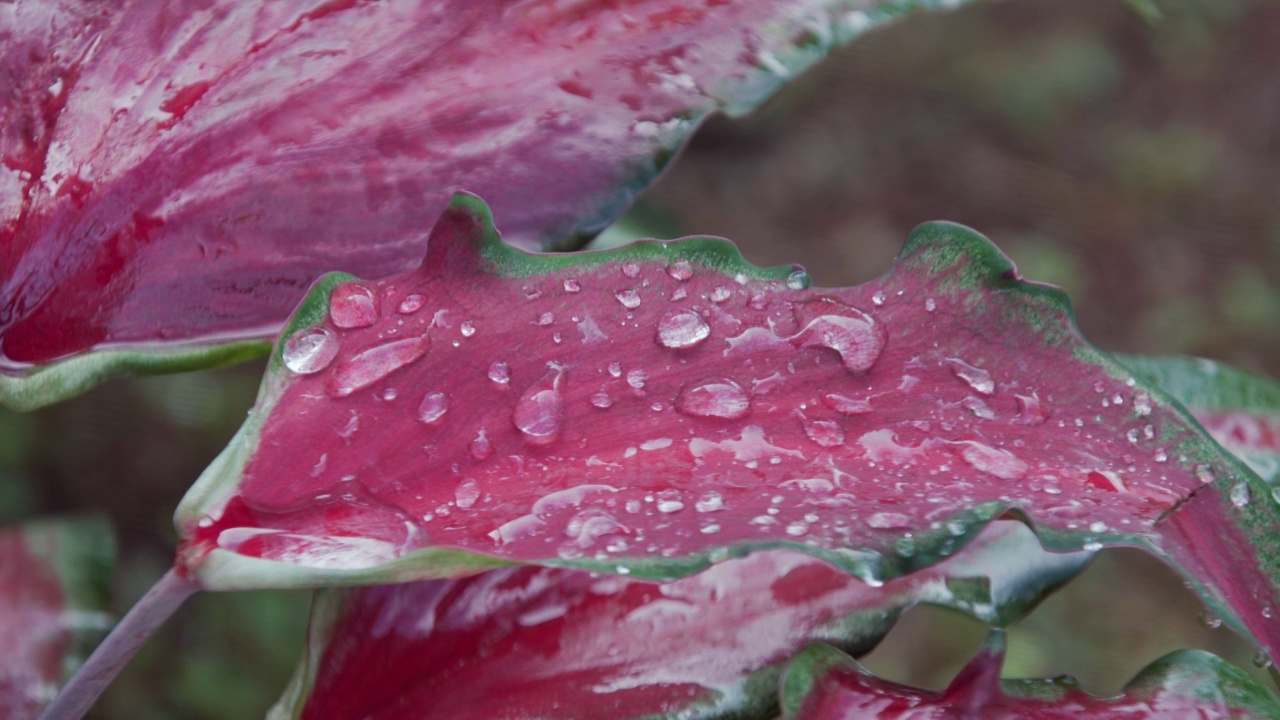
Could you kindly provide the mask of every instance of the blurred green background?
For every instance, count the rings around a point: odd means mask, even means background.
[[[1188,353],[1213,357],[1280,378],[1280,3],[1227,0],[1170,0],[1152,4],[1162,17],[1153,20],[1121,0],[1005,0],[978,4],[949,15],[918,16],[876,32],[829,58],[748,120],[710,120],[651,192],[598,242],[606,244],[644,236],[721,235],[733,239],[756,265],[802,262],[822,285],[853,284],[883,273],[912,227],[925,220],[950,219],[978,228],[1008,252],[1026,277],[1068,288],[1084,335],[1104,349],[1147,354]],[[81,397],[25,416],[0,410],[0,524],[48,514],[102,512],[112,520],[121,546],[113,609],[122,613],[170,565],[174,544],[170,515],[180,496],[236,430],[255,395],[261,364],[208,372],[109,383]],[[307,594],[259,592],[197,595],[125,671],[91,718],[259,718],[279,693],[299,656],[308,607]],[[1071,672],[1092,692],[1113,693],[1146,663],[1175,647],[1203,647],[1250,667],[1251,650],[1228,632],[1202,623],[1199,602],[1165,566],[1136,551],[1108,551],[1090,570],[1012,631],[1006,674],[1043,676]],[[985,630],[976,622],[945,611],[924,608],[911,612],[867,662],[890,677],[939,688],[977,647]]]

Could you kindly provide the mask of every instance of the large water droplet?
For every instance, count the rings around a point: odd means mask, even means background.
[[[499,361],[492,363],[488,371],[488,377],[495,383],[502,385],[506,385],[510,380],[510,372],[508,364],[504,362]]]
[[[340,342],[335,334],[324,328],[304,328],[293,335],[286,341],[282,351],[282,359],[286,367],[291,371],[298,374],[310,374],[325,369],[333,360],[340,350]]]
[[[837,351],[847,371],[859,374],[867,372],[879,357],[884,347],[885,337],[884,331],[869,315],[828,298],[822,298],[796,306],[797,318],[808,321],[799,332],[791,338],[791,343],[798,348],[822,347]]]
[[[995,448],[973,441],[965,441],[961,450],[961,456],[974,468],[1005,480],[1014,480],[1022,478],[1028,470],[1027,464],[1007,451]]]
[[[379,345],[368,349],[350,358],[340,361],[331,378],[328,387],[330,393],[335,396],[342,397],[368,386],[386,377],[397,370],[419,359],[427,352],[429,341],[427,335],[417,338],[408,338]]]
[[[457,507],[463,509],[468,509],[474,506],[480,497],[481,493],[478,482],[473,478],[466,478],[459,483],[455,490],[455,502]]]
[[[693,276],[693,272],[691,264],[688,261],[680,260],[666,268],[667,273],[673,278],[682,282],[688,280]]]
[[[950,366],[953,374],[971,387],[974,391],[984,395],[992,395],[995,390],[995,384],[988,371],[974,366],[958,358],[947,358],[947,362]]]
[[[750,412],[750,402],[749,397],[742,387],[733,381],[725,378],[711,378],[683,387],[675,406],[685,414],[700,417],[714,417],[728,419],[739,419],[747,416]]]
[[[641,300],[639,293],[633,289],[619,290],[615,293],[615,297],[626,309],[634,309],[640,306]]]
[[[373,292],[368,288],[357,283],[346,283],[334,289],[330,298],[330,319],[336,327],[347,329],[372,326],[378,320],[378,312]]]
[[[792,290],[801,290],[809,288],[812,281],[810,276],[804,269],[796,269],[789,274],[786,280],[786,286]]]
[[[560,390],[564,371],[557,369],[552,371],[540,382],[526,391],[516,404],[512,417],[513,423],[524,435],[527,440],[535,444],[543,444],[551,442],[560,429],[562,416],[562,398]]]
[[[662,346],[673,349],[684,349],[694,347],[706,339],[710,334],[710,327],[699,313],[689,310],[669,311],[659,322],[657,328],[657,340]]]
[[[402,300],[397,309],[400,314],[411,314],[418,311],[425,303],[425,296],[416,293],[405,296]]]
[[[448,406],[447,396],[441,392],[430,392],[424,396],[417,410],[417,419],[421,422],[430,425],[438,424],[447,412]]]

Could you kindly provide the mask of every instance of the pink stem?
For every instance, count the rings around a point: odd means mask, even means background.
[[[171,568],[130,610],[89,657],[40,716],[40,720],[80,720],[125,665],[160,625],[164,623],[199,587],[180,576]]]

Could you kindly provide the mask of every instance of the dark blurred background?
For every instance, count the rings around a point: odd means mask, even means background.
[[[712,234],[730,237],[758,266],[802,262],[822,285],[855,284],[884,272],[912,227],[925,220],[950,219],[982,230],[1015,259],[1025,277],[1062,285],[1072,294],[1083,334],[1102,349],[1149,354],[1186,353],[1209,356],[1280,378],[1280,3],[1237,0],[1170,0],[1154,3],[1159,19],[1121,0],[1005,0],[978,4],[951,14],[918,16],[871,34],[828,59],[750,119],[712,119],[645,198],[599,242],[608,244],[644,235]],[[26,416],[0,410],[0,523],[49,514],[105,512],[118,531],[120,551],[115,610],[123,612],[170,564],[175,543],[170,516],[180,496],[236,430],[253,399],[262,366],[253,364],[219,371],[109,383],[81,397]],[[191,601],[126,671],[92,718],[258,718],[280,692],[300,652],[309,599],[306,593],[207,593]],[[1250,667],[1251,651],[1227,632],[1201,623],[1199,602],[1159,562],[1134,551],[1108,551],[1092,569],[1012,631],[1007,675],[1077,674],[1093,692],[1115,692],[1141,667],[1168,650],[1189,645],[1214,650]],[[912,612],[868,662],[891,677],[940,687],[979,644],[984,628],[952,613],[927,608]]]

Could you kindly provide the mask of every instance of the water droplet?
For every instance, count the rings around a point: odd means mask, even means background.
[[[878,529],[894,529],[907,528],[911,527],[911,521],[909,517],[901,513],[887,512],[878,512],[871,515],[867,520],[867,526]]]
[[[768,299],[764,293],[756,293],[751,296],[748,301],[748,306],[755,310],[763,310],[767,307]]]
[[[622,365],[618,362],[611,362],[608,367],[608,371],[611,376],[616,378],[621,377],[622,371]]]
[[[937,304],[934,298],[927,298],[925,303],[925,307],[926,311],[930,312],[934,312],[936,310]]]
[[[1280,486],[1273,486],[1271,490],[1271,494],[1273,501],[1280,505]]]
[[[420,422],[430,425],[438,424],[447,412],[448,406],[447,396],[441,392],[431,392],[424,396],[418,408],[417,418]]]
[[[673,278],[679,281],[685,281],[689,279],[693,276],[693,272],[691,264],[688,261],[680,260],[666,268],[666,272]]]
[[[1158,463],[1162,463],[1167,462],[1168,456],[1165,450],[1161,448],[1157,448],[1153,454],[1153,460]]]
[[[506,385],[510,380],[510,372],[508,364],[501,361],[493,362],[488,371],[488,378],[495,383],[502,385]]]
[[[688,415],[700,417],[714,417],[728,419],[739,419],[747,416],[750,412],[750,400],[743,388],[731,380],[724,378],[710,378],[683,388],[676,402],[677,409]]]
[[[964,441],[961,453],[962,458],[976,469],[1006,480],[1014,480],[1022,478],[1028,470],[1028,465],[1008,451],[991,447],[974,441]]]
[[[867,372],[879,357],[885,345],[884,331],[871,317],[860,311],[827,298],[822,298],[796,306],[797,316],[809,319],[801,330],[789,339],[796,348],[822,347],[836,351],[840,356],[845,368],[852,373],[859,374]]]
[[[460,328],[461,334],[465,337],[470,337],[474,335],[476,331],[474,324],[469,320],[461,323]]]
[[[947,358],[953,374],[971,387],[974,391],[984,395],[992,395],[995,390],[995,384],[988,371],[974,366],[958,358]]]
[[[1139,440],[1139,433],[1137,429],[1130,429],[1126,434],[1126,439],[1131,443],[1136,444]]]
[[[1134,413],[1141,417],[1149,415],[1152,411],[1151,397],[1146,391],[1141,391],[1135,394],[1133,401]]]
[[[807,523],[797,521],[788,524],[785,529],[786,534],[797,537],[805,535],[809,532],[809,527]]]
[[[605,391],[599,391],[591,395],[590,402],[594,407],[602,409],[610,407],[614,401]]]
[[[709,297],[712,302],[719,303],[726,301],[731,297],[732,292],[727,286],[718,286],[710,293]]]
[[[666,513],[673,513],[683,509],[684,505],[682,497],[680,492],[676,490],[665,490],[657,493],[657,508],[659,512]]]
[[[996,414],[984,401],[975,396],[969,395],[964,398],[961,402],[961,406],[969,410],[974,416],[984,419],[994,419]]]
[[[638,265],[634,263],[630,262],[623,264],[621,270],[623,275],[628,278],[634,279],[639,275],[640,269]]]
[[[710,335],[710,328],[706,321],[697,313],[690,310],[669,311],[659,322],[657,328],[657,337],[658,343],[665,347],[673,349],[684,349],[696,346]]]
[[[634,309],[640,306],[641,300],[639,293],[633,289],[621,290],[615,293],[615,297],[626,309]]]
[[[845,440],[845,433],[837,422],[824,420],[804,420],[803,425],[806,434],[810,440],[823,447],[829,448],[842,445]]]
[[[422,294],[409,294],[402,300],[397,309],[400,314],[411,314],[419,310],[425,303],[425,298]]]
[[[566,292],[572,293],[576,293],[580,291],[581,287],[579,283],[576,279],[569,278],[569,279],[564,280],[563,286]]]
[[[792,290],[804,290],[811,286],[811,278],[805,270],[801,269],[796,269],[789,274],[786,280],[786,286]]]
[[[357,283],[346,283],[334,289],[330,298],[330,318],[335,326],[346,329],[372,326],[377,321],[378,313],[374,296],[370,289]]]
[[[837,412],[847,415],[853,415],[869,413],[873,410],[868,400],[852,398],[834,393],[823,395],[822,399],[825,406]]]
[[[340,342],[335,334],[324,328],[301,329],[286,341],[282,351],[282,359],[286,367],[291,371],[298,374],[310,374],[325,369],[333,360],[340,350]]]
[[[1215,476],[1210,467],[1206,465],[1200,465],[1195,468],[1196,477],[1204,484],[1208,484],[1215,481]]]
[[[478,482],[472,478],[468,478],[461,481],[455,489],[455,502],[457,507],[463,509],[468,509],[474,506],[481,494]]]
[[[1223,623],[1222,619],[1205,609],[1198,614],[1198,618],[1205,627],[1212,629],[1217,629],[1221,627]]]
[[[494,451],[492,445],[485,432],[481,430],[470,444],[469,451],[472,457],[477,460],[483,460],[492,455]]]
[[[1238,508],[1246,507],[1249,503],[1251,498],[1250,488],[1243,482],[1238,482],[1230,489],[1230,499],[1233,505]]]
[[[1082,544],[1082,549],[1088,552],[1095,552],[1100,551],[1103,547],[1102,543],[1095,541],[1089,541]]]
[[[549,326],[555,322],[555,317],[553,312],[544,312],[539,317],[537,321],[537,326]]]
[[[562,417],[562,398],[560,390],[564,371],[557,369],[552,371],[538,384],[526,391],[515,406],[512,417],[513,423],[524,435],[527,441],[537,444],[545,444],[551,442],[559,431]]]
[[[707,491],[701,495],[695,504],[695,509],[701,513],[714,512],[726,509],[721,494],[715,491]]]
[[[384,390],[382,398],[386,401],[391,401],[395,400],[398,396],[398,391],[394,388],[388,388]]]
[[[1095,533],[1103,533],[1107,531],[1108,527],[1106,523],[1101,521],[1094,521],[1089,526],[1089,531]]]
[[[872,300],[873,304],[878,307],[884,305],[887,298],[886,294],[882,291],[878,291],[872,295]]]
[[[647,380],[647,373],[643,370],[637,368],[627,372],[626,380],[628,385],[634,389],[639,390],[643,388]]]
[[[566,524],[564,534],[574,541],[579,548],[585,549],[594,545],[602,538],[613,535],[631,534],[631,529],[603,510],[593,509],[585,509],[573,515]],[[625,539],[617,538],[615,542],[610,544],[610,549],[616,553],[626,549]]]
[[[368,386],[386,377],[397,370],[419,359],[426,353],[429,346],[428,338],[424,336],[417,338],[408,338],[378,345],[339,362],[328,384],[329,392],[334,396],[343,397]]]
[[[700,528],[700,532],[704,534],[714,534],[720,531],[721,528],[719,524],[712,523],[707,525]]]
[[[1252,661],[1255,666],[1261,669],[1268,669],[1272,666],[1272,662],[1268,653],[1264,650],[1260,650],[1252,656]]]

